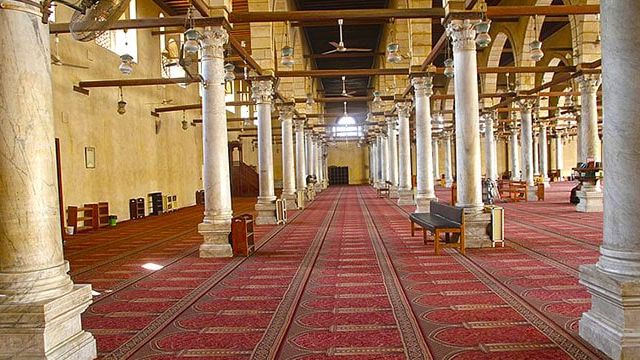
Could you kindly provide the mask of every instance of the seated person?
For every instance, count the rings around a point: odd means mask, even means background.
[[[572,187],[570,198],[570,203],[576,205],[581,201],[577,195],[577,191],[581,190],[582,184],[582,182],[578,183],[573,189]]]

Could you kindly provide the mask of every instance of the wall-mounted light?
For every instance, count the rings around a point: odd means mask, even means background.
[[[374,91],[373,94],[374,97],[372,102],[373,102],[374,105],[381,105],[382,101],[383,101],[382,99],[379,91]]]
[[[132,56],[128,54],[124,54],[120,56],[120,58],[121,62],[119,66],[119,70],[122,74],[127,75],[131,74],[133,70],[132,64],[133,60]]]
[[[126,113],[126,107],[127,103],[124,100],[123,96],[122,87],[119,87],[119,92],[120,98],[117,104],[117,110],[118,114],[123,115]]]

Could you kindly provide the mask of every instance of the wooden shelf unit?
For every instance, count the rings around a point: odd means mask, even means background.
[[[252,215],[248,214],[243,214],[233,218],[231,224],[230,242],[232,247],[234,256],[247,256],[254,252],[255,248],[254,241],[254,220]]]

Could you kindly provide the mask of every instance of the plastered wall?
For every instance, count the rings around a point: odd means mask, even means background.
[[[365,146],[358,147],[355,142],[340,142],[328,147],[328,156],[327,160],[328,166],[345,166],[349,167],[349,184],[353,185],[358,184],[364,184],[368,183],[368,153]]]
[[[173,99],[172,104],[187,104],[199,101],[198,88],[195,84],[184,89],[176,85],[124,88],[124,98],[127,103],[127,112],[123,115],[117,114],[118,88],[92,88],[89,96],[74,92],[72,86],[82,80],[128,78],[118,71],[119,59],[118,55],[91,42],[81,43],[73,40],[70,35],[60,35],[60,57],[66,62],[89,66],[89,70],[53,65],[54,113],[56,137],[59,138],[62,168],[62,184],[65,206],[104,201],[109,201],[111,214],[117,215],[119,220],[129,219],[128,198],[145,197],[150,192],[157,191],[177,195],[178,206],[187,206],[195,203],[194,192],[202,187],[202,136],[200,126],[190,127],[185,131],[181,127],[182,113],[168,113],[160,116],[160,130],[156,134],[156,118],[149,115],[151,109],[160,106],[162,99]],[[129,78],[152,78],[161,76],[159,37],[151,35],[151,29],[137,31],[139,61]],[[157,17],[160,10],[149,1],[138,0],[138,17]],[[85,166],[85,147],[95,148],[95,168],[91,169]],[[57,21],[66,21],[63,7],[58,5]],[[189,122],[200,115],[199,111],[186,113],[186,118]]]

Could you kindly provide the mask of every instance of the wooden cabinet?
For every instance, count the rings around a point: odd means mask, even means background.
[[[128,201],[130,202],[129,203],[130,219],[140,219],[145,217],[145,208],[144,199],[142,198],[133,198]]]
[[[158,215],[162,214],[164,209],[163,206],[163,196],[161,192],[156,192],[152,193],[149,193],[148,196],[149,215]]]
[[[232,246],[234,256],[248,256],[255,250],[254,245],[254,220],[252,215],[248,214],[245,214],[234,217],[232,220],[231,227],[230,241]]]

